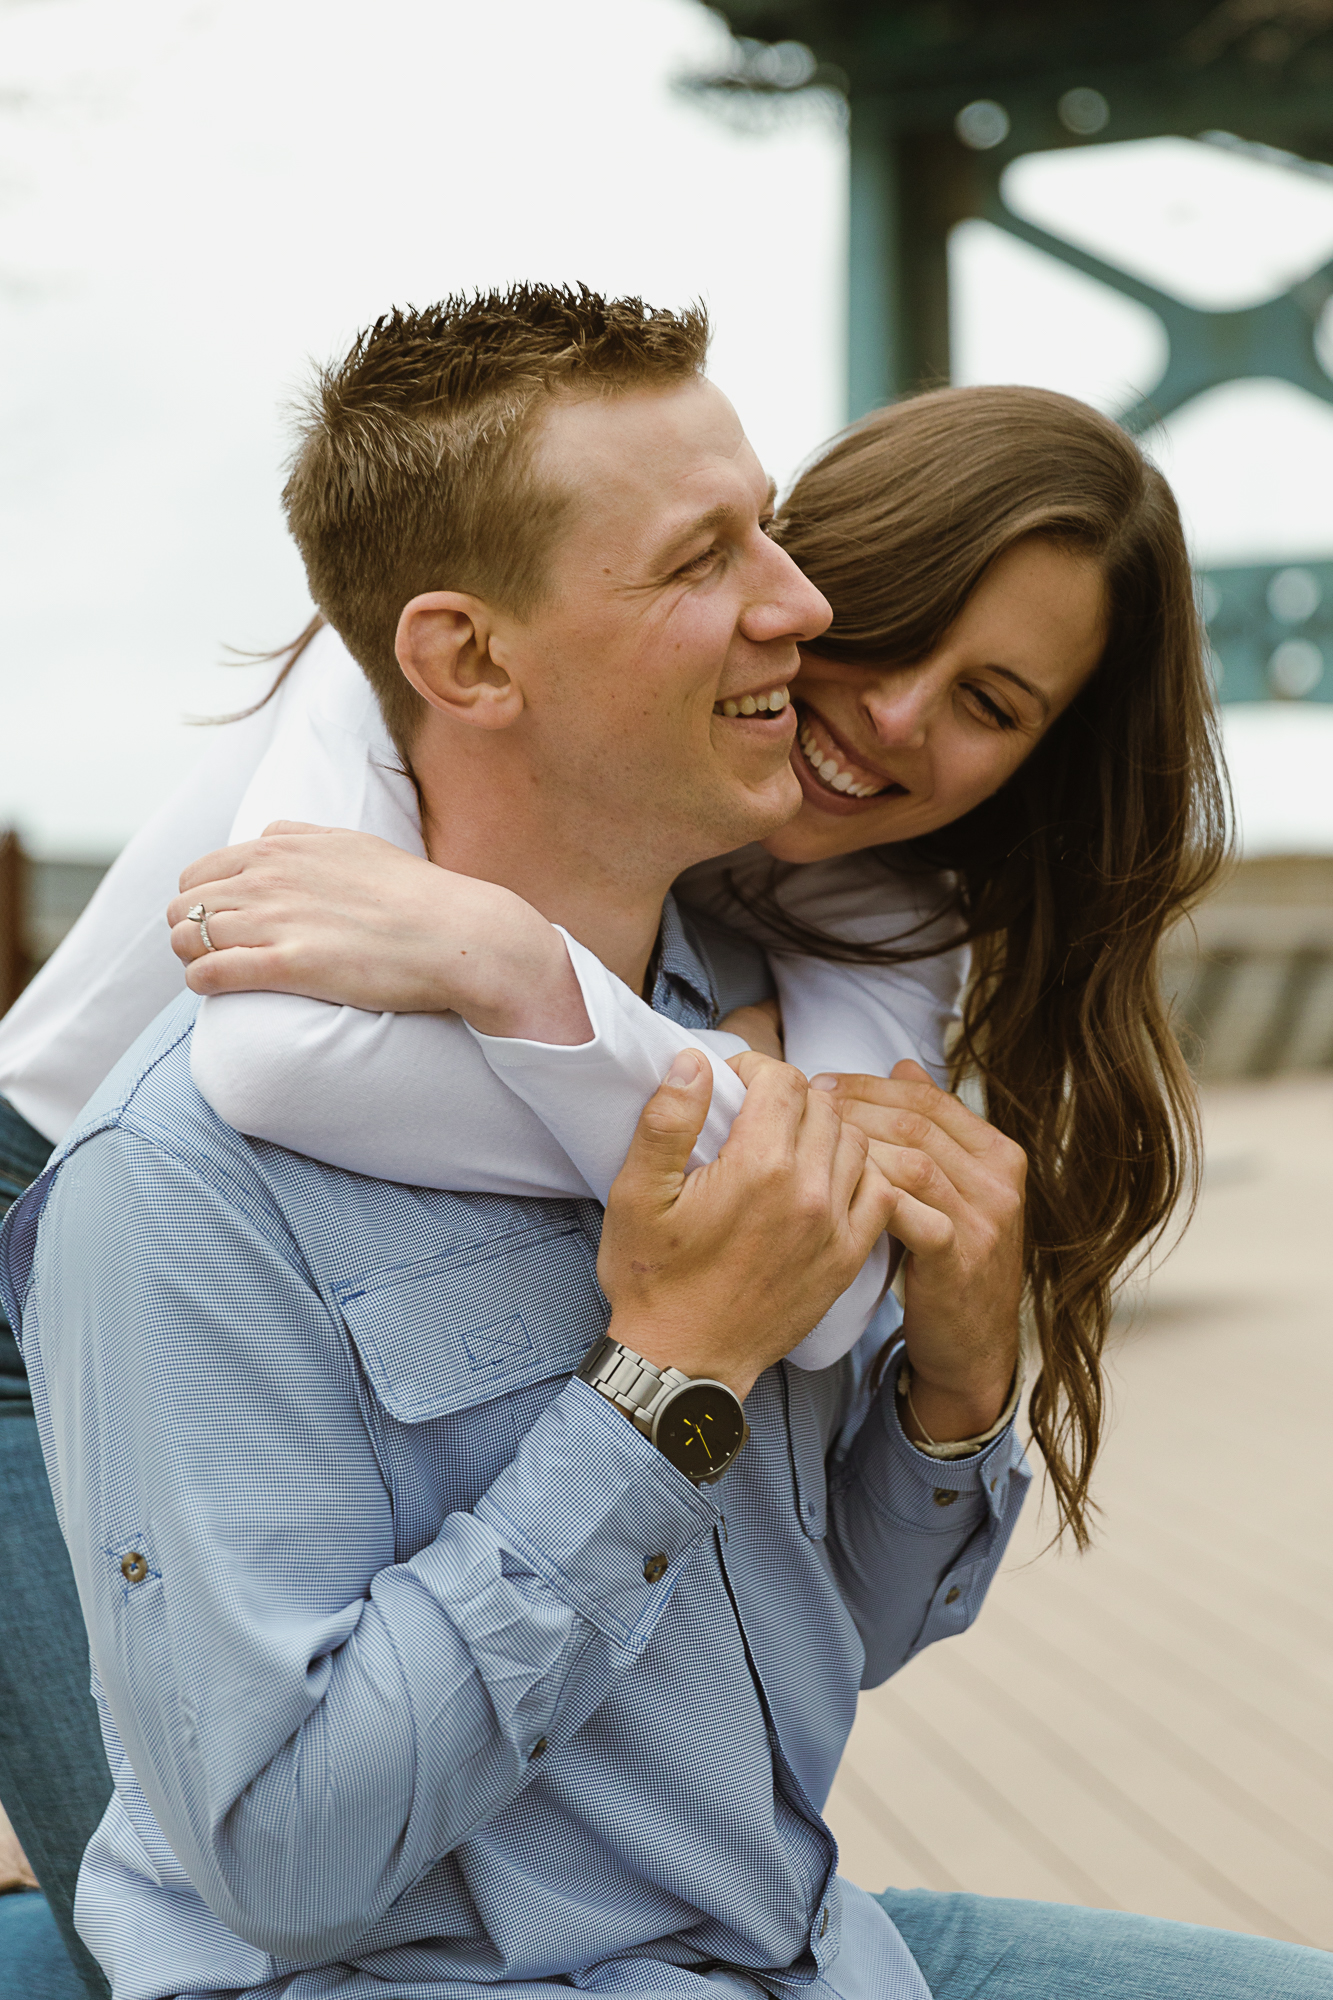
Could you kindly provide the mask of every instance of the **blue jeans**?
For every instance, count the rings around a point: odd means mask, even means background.
[[[936,2000],[1328,2000],[1333,1994],[1333,1956],[1303,1947],[1155,1919],[1067,1906],[919,1890],[887,1891],[879,1899],[902,1932]],[[82,1993],[42,1899],[34,1894],[0,1898],[0,2000],[82,2000]]]
[[[5,1580],[0,1626],[0,1798],[45,1893],[0,1897],[0,1997],[22,1994],[25,2000],[105,2000],[108,1983],[73,1928],[73,1892],[84,1849],[110,1798],[111,1784],[89,1682],[88,1644],[74,1580],[54,1509],[22,1364],[10,1330],[0,1312],[0,1570]],[[0,1216],[45,1163],[51,1147],[0,1097]]]
[[[1128,1914],[1053,1904],[930,1891],[889,1889],[878,1899],[902,1934],[936,2000],[1333,2000],[1333,1955],[1297,1945]]]

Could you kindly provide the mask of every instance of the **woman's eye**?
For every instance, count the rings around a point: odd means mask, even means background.
[[[1016,720],[979,688],[972,688],[970,692],[973,698],[995,724],[1003,730],[1011,730],[1017,727]]]

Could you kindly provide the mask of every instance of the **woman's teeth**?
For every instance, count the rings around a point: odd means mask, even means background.
[[[788,689],[784,686],[752,695],[747,695],[734,699],[730,698],[714,703],[714,713],[733,718],[740,716],[748,717],[757,714],[778,715],[785,709],[790,699]]]
[[[798,739],[801,749],[812,769],[830,789],[854,797],[861,798],[874,796],[887,787],[858,783],[849,771],[842,768],[834,756],[818,742],[809,723],[803,721],[798,730]]]

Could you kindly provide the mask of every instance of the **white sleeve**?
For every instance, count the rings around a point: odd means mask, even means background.
[[[273,699],[253,715],[211,731],[201,759],[122,851],[71,931],[0,1022],[0,1090],[37,1130],[57,1143],[89,1097],[155,1016],[183,990],[183,968],[172,952],[165,917],[166,904],[178,892],[180,871],[196,858],[227,843],[236,809],[265,753],[287,705],[298,698],[311,669],[313,646],[299,659]]]
[[[350,1170],[422,1186],[543,1196],[605,1196],[622,1163],[640,1112],[681,1047],[703,1047],[714,1067],[714,1100],[697,1160],[714,1158],[745,1093],[723,1058],[745,1046],[733,1036],[695,1036],[656,1015],[586,949],[566,937],[593,1028],[592,1040],[575,1050],[475,1036],[457,1016],[373,1014],[289,995],[233,994],[204,1000],[194,1028],[191,1063],[194,1082],[215,1111],[237,1129]],[[424,852],[415,794],[389,739],[367,681],[334,633],[325,634],[319,675],[289,707],[236,812],[231,838],[251,838],[275,817],[360,828],[419,855]]]
[[[595,1033],[584,1045],[569,1048],[477,1035],[456,1014],[375,1014],[287,995],[254,992],[204,1000],[196,1020],[190,1057],[193,1081],[218,1115],[237,1129],[348,1170],[414,1185],[540,1197],[607,1197],[643,1108],[681,1048],[701,1048],[714,1068],[714,1093],[707,1126],[691,1165],[714,1158],[744,1097],[744,1088],[724,1060],[745,1045],[732,1035],[689,1032],[653,1012],[587,950],[565,936]]]

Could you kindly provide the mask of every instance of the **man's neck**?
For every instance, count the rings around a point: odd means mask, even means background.
[[[659,933],[663,903],[675,871],[649,870],[628,853],[606,854],[597,842],[569,838],[560,813],[524,810],[532,795],[528,787],[476,781],[486,775],[465,755],[451,766],[447,784],[429,743],[415,749],[412,761],[423,800],[423,833],[429,858],[440,867],[505,886],[580,941],[635,992],[641,994]]]

